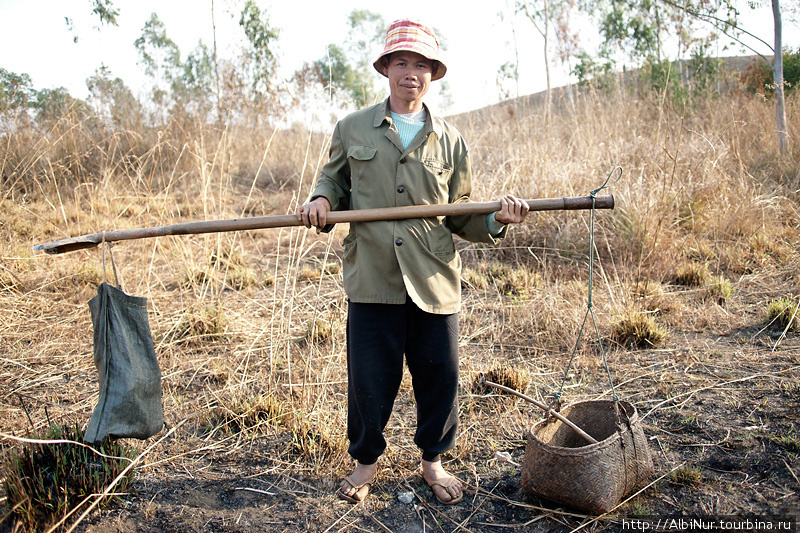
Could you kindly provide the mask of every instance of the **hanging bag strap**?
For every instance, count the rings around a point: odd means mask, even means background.
[[[105,240],[105,231],[102,234],[101,246],[102,252],[103,274],[103,282],[107,284],[106,261],[106,250],[107,250],[110,260],[112,266],[112,270],[114,275],[115,285],[118,289],[122,290],[122,289],[112,252],[112,243]]]

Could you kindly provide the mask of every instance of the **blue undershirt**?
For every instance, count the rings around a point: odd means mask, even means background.
[[[427,116],[424,106],[418,113],[400,114],[390,111],[393,120],[395,124],[403,146],[405,150],[423,127]],[[486,216],[486,221],[489,232],[492,236],[496,236],[501,233],[505,225],[497,221],[494,212]]]

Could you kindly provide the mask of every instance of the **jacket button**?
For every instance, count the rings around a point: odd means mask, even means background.
[[[395,240],[395,244],[398,246],[400,246],[404,243],[403,242],[402,238],[398,238]]]
[[[404,186],[401,185],[397,187],[397,192],[402,194],[405,190]]]
[[[399,160],[400,165],[401,164],[405,164],[406,162],[406,158],[404,157]]]

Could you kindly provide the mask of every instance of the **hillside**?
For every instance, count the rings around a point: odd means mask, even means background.
[[[335,499],[333,488],[350,467],[345,436],[345,299],[339,265],[344,227],[324,236],[294,228],[128,241],[111,247],[123,290],[145,298],[162,377],[165,430],[147,441],[126,440],[137,460],[133,483],[108,506],[82,520],[74,531],[112,532],[218,531],[222,532],[337,531],[620,531],[625,520],[647,517],[727,516],[783,519],[800,514],[800,445],[796,412],[800,405],[800,337],[796,310],[800,291],[799,156],[777,156],[771,102],[736,91],[679,106],[657,94],[585,91],[569,103],[560,99],[548,124],[537,98],[452,118],[471,146],[475,201],[496,198],[507,191],[523,197],[580,196],[600,187],[617,166],[622,178],[601,194],[614,194],[617,208],[596,213],[592,251],[589,211],[535,213],[496,248],[458,241],[465,266],[462,280],[460,430],[457,447],[444,461],[471,486],[467,499],[455,508],[438,505],[421,479],[413,439],[416,412],[407,375],[386,433],[390,444],[370,499],[356,508]],[[98,378],[92,358],[92,324],[86,303],[113,268],[97,249],[53,256],[32,252],[33,244],[96,231],[162,225],[180,221],[291,213],[306,196],[327,153],[326,140],[300,130],[218,129],[177,122],[157,130],[113,131],[67,117],[47,130],[19,126],[1,133],[2,213],[0,231],[0,386],[3,454],[23,448],[19,437],[37,437],[54,422],[85,425],[98,399]],[[487,375],[545,403],[563,386],[563,403],[611,397],[609,377],[619,397],[637,408],[656,470],[640,492],[603,517],[592,516],[533,497],[522,489],[519,465],[524,461],[527,431],[543,414],[522,399],[484,387]],[[35,515],[16,525],[9,498],[0,501],[0,531],[27,531],[47,520]],[[571,360],[590,295],[608,371],[592,327],[587,326]],[[798,132],[797,98],[788,101],[790,128]],[[588,253],[594,252],[591,293]]]

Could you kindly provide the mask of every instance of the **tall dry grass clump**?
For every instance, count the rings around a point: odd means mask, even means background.
[[[623,178],[604,193],[615,194],[616,209],[597,213],[596,240],[598,297],[608,314],[623,313],[632,289],[644,283],[669,284],[687,274],[686,265],[701,265],[705,280],[698,285],[709,288],[711,299],[726,300],[733,290],[726,282],[769,266],[785,271],[794,262],[798,231],[797,194],[799,180],[797,154],[783,160],[777,155],[772,104],[744,95],[705,100],[692,107],[673,107],[658,94],[618,97],[586,91],[573,101],[562,100],[554,117],[548,124],[537,105],[524,102],[503,104],[474,115],[457,117],[458,124],[471,144],[479,195],[489,197],[508,191],[523,197],[583,195],[600,186],[616,165],[622,168]],[[587,213],[533,214],[531,223],[515,230],[502,249],[468,254],[474,261],[495,255],[531,265],[543,276],[546,289],[558,278],[586,277],[589,226]],[[796,125],[797,98],[790,101],[789,114]]]
[[[797,156],[784,160],[775,155],[771,103],[739,95],[678,109],[656,95],[607,97],[588,92],[560,102],[549,123],[536,103],[505,104],[452,120],[469,142],[473,159],[475,200],[495,199],[508,192],[524,197],[578,196],[598,188],[617,165],[623,178],[602,194],[614,194],[616,209],[596,213],[594,250],[589,248],[589,212],[533,213],[496,248],[458,241],[465,262],[461,332],[464,412],[458,450],[446,460],[473,461],[487,450],[516,444],[530,414],[504,403],[477,401],[471,384],[486,370],[505,367],[526,378],[527,394],[544,398],[566,378],[571,395],[605,391],[597,354],[598,340],[618,350],[645,349],[668,342],[675,325],[697,330],[740,326],[756,314],[761,322],[767,299],[798,298],[800,282]],[[19,433],[48,426],[50,420],[87,420],[97,399],[97,377],[91,359],[91,324],[86,303],[101,280],[115,278],[97,249],[50,257],[32,252],[33,244],[80,234],[193,220],[290,213],[305,200],[327,155],[327,135],[295,128],[256,130],[175,123],[132,131],[115,130],[97,118],[67,115],[47,128],[19,122],[0,132],[0,164],[3,219],[0,223],[0,338],[7,351],[0,360],[0,388],[10,392],[0,411],[5,431]],[[262,459],[279,471],[333,477],[346,471],[346,306],[339,265],[345,228],[337,227],[329,236],[294,228],[129,241],[111,247],[123,290],[146,298],[163,377],[165,419],[171,427],[183,423],[172,440],[157,447],[153,475],[168,475],[175,461],[203,461],[212,451],[238,457],[269,446]],[[416,458],[409,456],[415,414],[410,383],[404,379],[389,432],[391,468],[414,470]],[[591,294],[601,339],[586,331],[570,375],[562,376],[589,301],[589,254],[594,254]],[[676,283],[685,265],[702,265],[709,281],[704,287]],[[630,338],[613,329],[630,317],[637,336]],[[797,100],[789,100],[789,115],[796,131]],[[757,312],[740,302],[766,299]],[[639,338],[642,331],[659,333],[656,341]],[[25,401],[32,421],[20,416]]]

